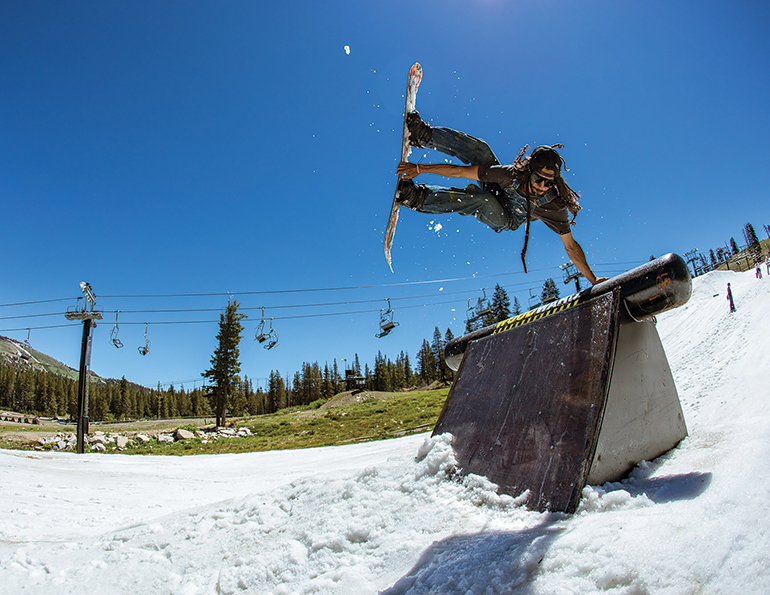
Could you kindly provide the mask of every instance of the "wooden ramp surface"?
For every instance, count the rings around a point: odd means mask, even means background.
[[[463,472],[482,475],[498,484],[501,492],[517,495],[529,489],[528,506],[535,509],[573,512],[578,504],[596,448],[608,391],[619,325],[619,293],[614,291],[544,319],[472,342],[467,349],[454,384],[434,431],[434,435],[450,432],[454,437],[455,452]]]

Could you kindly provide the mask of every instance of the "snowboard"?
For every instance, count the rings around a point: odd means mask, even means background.
[[[407,161],[409,155],[411,151],[409,140],[409,134],[406,122],[406,118],[409,113],[415,109],[417,91],[422,78],[422,66],[418,63],[414,63],[410,69],[408,79],[405,104],[402,137],[402,144],[400,161]],[[396,187],[385,234],[384,248],[386,260],[390,268],[391,272],[393,272],[391,252],[395,234],[400,204],[396,200],[397,187]]]

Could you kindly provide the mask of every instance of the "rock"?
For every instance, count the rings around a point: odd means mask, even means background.
[[[235,430],[231,428],[221,428],[218,430],[218,434],[229,437],[234,437],[236,434]]]
[[[150,440],[149,436],[145,434],[137,434],[135,437],[137,440],[143,443],[148,443]]]
[[[107,438],[102,434],[97,433],[96,435],[89,437],[89,442],[91,443],[104,445],[107,441]]]
[[[238,429],[237,434],[239,437],[245,437],[250,436],[253,434],[252,433],[249,429],[245,427],[242,427]]]
[[[100,442],[95,442],[89,449],[93,452],[105,452],[106,450],[104,443]]]
[[[127,437],[118,435],[115,439],[115,443],[118,449],[124,449],[128,446],[129,440]]]
[[[175,431],[174,437],[177,441],[193,439],[195,436],[193,433],[187,430],[179,428]]]
[[[174,442],[174,438],[172,436],[160,434],[157,437],[158,442]]]

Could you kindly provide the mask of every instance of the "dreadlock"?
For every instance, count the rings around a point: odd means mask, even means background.
[[[519,152],[513,164],[514,177],[522,181],[527,186],[529,182],[529,178],[532,172],[546,167],[555,171],[554,181],[558,194],[564,201],[568,209],[573,215],[571,223],[573,226],[578,211],[582,209],[579,203],[580,195],[569,186],[561,175],[561,169],[563,165],[566,172],[568,170],[563,159],[555,149],[564,149],[562,144],[537,146],[528,157],[524,156],[530,145],[525,145]],[[521,254],[521,258],[525,273],[527,273],[526,256],[532,207],[531,198],[527,196],[527,211],[524,244]]]

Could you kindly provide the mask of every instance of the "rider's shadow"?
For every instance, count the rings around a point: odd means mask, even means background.
[[[567,527],[569,516],[559,513],[547,514],[544,521],[535,527],[516,532],[500,532],[453,536],[433,544],[425,551],[412,569],[381,595],[403,595],[499,592],[501,584],[521,595],[532,593],[530,584],[550,546]],[[645,495],[655,503],[696,499],[707,490],[712,480],[712,474],[698,472],[650,478],[655,469],[651,464],[645,470],[637,470],[633,478],[623,482],[604,484],[601,488],[606,493],[622,489],[632,496]]]
[[[431,545],[423,554],[413,568],[390,588],[382,591],[381,595],[473,593],[497,592],[495,585],[502,579],[503,584],[518,587],[517,593],[524,594],[528,592],[526,585],[531,579],[551,544],[564,529],[552,526],[558,521],[565,519],[564,514],[547,515],[544,522],[532,528],[516,532],[485,533],[450,537]],[[516,576],[515,585],[511,585],[511,576]],[[490,570],[490,566],[496,567],[500,571]]]

